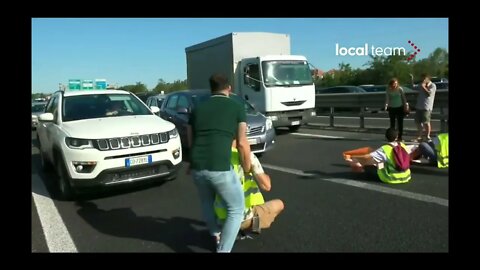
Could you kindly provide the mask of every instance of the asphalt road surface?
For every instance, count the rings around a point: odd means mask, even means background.
[[[383,142],[383,134],[342,132],[303,128],[296,133],[278,131],[275,149],[260,158],[266,172],[272,177],[272,190],[264,195],[265,199],[281,198],[285,204],[285,210],[268,229],[250,239],[236,241],[232,252],[449,252],[449,183],[448,170],[422,165],[412,165],[412,182],[401,185],[390,185],[364,178],[351,172],[342,159],[341,152],[363,146],[380,147]],[[101,191],[82,196],[78,201],[60,201],[55,198],[55,175],[42,173],[34,131],[32,133],[32,252],[213,252],[214,248],[200,215],[199,198],[190,176],[185,174],[185,165],[180,171],[176,180],[168,182],[157,182],[139,186],[127,186],[120,189]]]

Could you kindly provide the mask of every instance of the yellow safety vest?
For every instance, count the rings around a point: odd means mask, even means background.
[[[448,133],[443,133],[438,135],[439,143],[439,145],[435,145],[437,157],[437,164],[438,168],[448,168],[449,166],[449,159],[448,152],[449,154],[448,137]]]
[[[391,184],[397,184],[409,182],[411,178],[411,173],[409,168],[405,171],[397,171],[394,161],[393,152],[393,145],[388,144],[381,147],[386,155],[387,160],[384,164],[384,168],[376,170],[381,181]],[[406,148],[405,144],[400,143],[401,147]]]
[[[236,148],[232,148],[231,164],[232,164],[235,172],[239,175],[241,180],[244,193],[245,201],[245,207],[244,214],[247,215],[255,205],[260,205],[265,203],[263,196],[256,182],[253,177],[253,173],[248,173],[246,177],[240,164],[240,160],[238,151]],[[224,202],[217,193],[214,203],[214,207],[215,213],[217,217],[220,221],[225,220],[227,216],[227,211],[226,206]]]

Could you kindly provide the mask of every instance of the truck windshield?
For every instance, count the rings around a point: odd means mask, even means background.
[[[313,80],[311,74],[307,61],[297,60],[286,60],[282,61],[262,61],[263,77],[266,87],[273,86],[288,86],[286,87],[301,85],[309,85],[313,84]]]

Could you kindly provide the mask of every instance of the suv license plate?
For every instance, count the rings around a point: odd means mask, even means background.
[[[291,124],[292,126],[299,125],[300,125],[300,121],[292,121]]]
[[[143,164],[152,163],[152,155],[147,155],[149,156],[144,156],[132,158],[126,158],[125,161],[125,167],[129,167]]]

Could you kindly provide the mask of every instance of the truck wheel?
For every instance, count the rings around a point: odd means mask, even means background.
[[[297,125],[293,126],[289,126],[290,133],[291,132],[295,132],[299,130],[300,126],[301,125]]]
[[[56,170],[58,178],[58,194],[60,199],[63,200],[70,200],[74,198],[74,191],[70,183],[70,178],[67,172],[62,159],[56,161]]]

